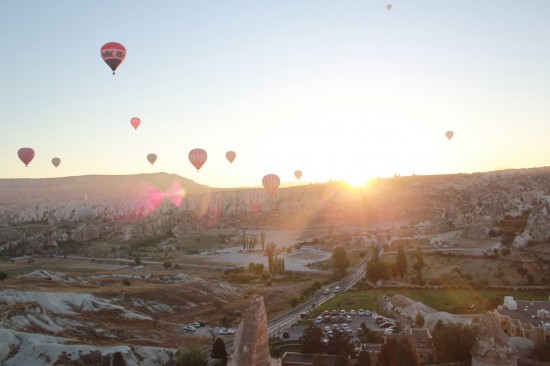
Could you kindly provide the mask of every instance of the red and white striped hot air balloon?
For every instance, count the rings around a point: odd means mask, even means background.
[[[226,153],[226,157],[229,162],[232,163],[236,157],[236,153],[233,151],[227,151]]]
[[[60,164],[61,163],[61,159],[58,157],[53,157],[51,161],[53,165],[57,168]]]
[[[132,126],[133,126],[136,131],[139,126],[140,126],[141,122],[140,118],[136,117],[132,117],[134,118],[131,118],[130,122]]]
[[[190,161],[197,170],[198,171],[199,171],[207,159],[207,152],[204,150],[200,148],[195,148],[189,152],[188,157]]]
[[[268,174],[263,177],[262,182],[263,185],[266,190],[270,195],[274,195],[277,191],[279,187],[280,183],[280,179],[277,175],[273,174]]]
[[[263,204],[265,199],[264,198],[264,194],[262,191],[258,190],[252,190],[254,191],[249,191],[247,195],[247,201],[249,205],[252,212],[255,213],[259,212],[259,211]]]
[[[112,70],[115,76],[115,71],[118,67],[124,60],[126,56],[126,51],[125,47],[121,44],[116,42],[111,42],[104,44],[101,48],[101,56],[104,61]]]
[[[18,151],[18,155],[19,159],[25,164],[26,168],[28,165],[33,159],[35,155],[35,151],[31,148],[20,148]]]

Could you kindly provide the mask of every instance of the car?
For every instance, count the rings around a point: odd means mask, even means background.
[[[396,328],[394,327],[396,326],[391,326],[387,328],[386,328],[384,332],[386,334],[391,334],[395,333]]]
[[[326,310],[324,311],[323,312],[323,316],[329,316],[330,314],[331,313],[327,310]]]
[[[341,290],[340,286],[336,286],[335,288],[334,286],[333,292],[336,293],[340,293],[341,291]]]
[[[349,325],[347,323],[343,323],[345,324],[342,324],[342,329],[346,331],[349,329]]]
[[[202,327],[206,325],[206,322],[202,320],[200,320],[195,323],[197,323]]]
[[[332,329],[333,330],[339,330],[339,325],[337,324],[333,324]]]
[[[330,316],[324,316],[323,321],[325,323],[330,323],[331,319]]]
[[[330,288],[326,288],[324,291],[324,294],[330,294],[331,293],[331,289]]]
[[[346,310],[342,309],[340,311],[340,315],[343,316],[345,316],[347,314]]]
[[[284,333],[283,331],[283,339],[288,339],[290,337],[289,332],[285,331]]]
[[[316,324],[320,324],[323,320],[324,319],[320,316],[318,316],[317,318],[316,316],[315,322]]]
[[[327,325],[327,326],[324,327],[324,331],[327,332],[331,331],[331,327]]]
[[[190,332],[195,332],[196,328],[190,325],[187,325],[183,327],[184,330]]]
[[[339,316],[338,318],[338,322],[343,323],[346,321],[345,317],[343,316]]]
[[[347,317],[346,315],[346,321],[348,322],[352,322],[352,318],[349,314]]]
[[[380,323],[379,327],[384,329],[394,326],[394,324],[390,322],[385,322],[381,324]]]
[[[321,342],[323,345],[327,345],[329,341],[327,338],[323,338],[322,337]]]
[[[365,310],[365,316],[371,316],[372,314],[370,310]]]
[[[196,322],[192,322],[194,323],[187,324],[195,328],[199,328],[201,327],[200,323]]]
[[[365,311],[363,309],[359,309],[357,313],[359,316],[363,316],[365,315]]]
[[[349,315],[354,316],[356,315],[356,311],[352,309],[351,311],[350,309]]]
[[[230,335],[234,334],[234,330],[226,328],[221,328],[218,332],[219,335]]]
[[[364,332],[362,328],[358,328],[356,331],[356,335],[359,337],[363,337],[364,336]]]
[[[338,323],[338,317],[334,316],[331,318],[331,322],[334,323]]]
[[[330,314],[333,316],[334,316],[338,315],[338,311],[336,310],[331,310]]]
[[[353,330],[349,329],[348,329],[345,331],[347,335],[351,338],[353,338],[355,336]]]

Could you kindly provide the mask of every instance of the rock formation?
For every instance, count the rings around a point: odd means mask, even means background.
[[[264,366],[272,364],[270,360],[268,340],[268,328],[267,317],[263,297],[259,296],[255,296],[252,300],[249,308],[239,326],[235,335],[233,351],[229,358],[228,366]]]
[[[476,339],[471,351],[472,361],[472,366],[517,366],[517,360],[518,356],[517,351],[513,346],[504,332],[501,327],[496,316],[490,312],[487,312],[482,319],[479,328]]]

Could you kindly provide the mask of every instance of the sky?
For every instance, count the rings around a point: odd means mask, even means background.
[[[295,183],[294,170],[303,170],[302,182],[340,180],[359,185],[372,178],[405,175],[463,173],[550,165],[550,0],[398,0],[389,2],[374,0],[181,1],[109,0],[80,1],[4,0],[0,2],[0,178],[38,178],[98,174],[114,175],[165,172],[179,175],[213,187],[259,186],[265,174],[278,174],[283,183]],[[125,45],[128,54],[114,76],[100,56],[100,47],[109,41]],[[209,158],[198,173],[188,160],[189,150],[203,147]],[[17,157],[20,147],[32,147],[37,154],[27,168]],[[228,149],[238,154],[231,165],[224,156]],[[136,131],[130,124],[132,116],[143,121]],[[159,157],[152,167],[146,159],[149,152]],[[58,169],[51,164],[53,156],[62,159]],[[444,135],[449,129],[455,133],[450,142]]]

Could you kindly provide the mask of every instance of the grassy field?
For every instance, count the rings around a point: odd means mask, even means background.
[[[438,310],[450,312],[455,312],[460,309],[475,304],[478,309],[484,309],[489,301],[493,298],[499,298],[502,304],[504,296],[512,296],[517,300],[548,300],[548,293],[521,292],[509,292],[501,290],[435,290],[413,289],[375,289],[363,291],[347,292],[335,297],[318,308],[318,312],[340,308],[345,309],[362,309],[378,310],[378,300],[384,295],[399,294],[423,303]]]

